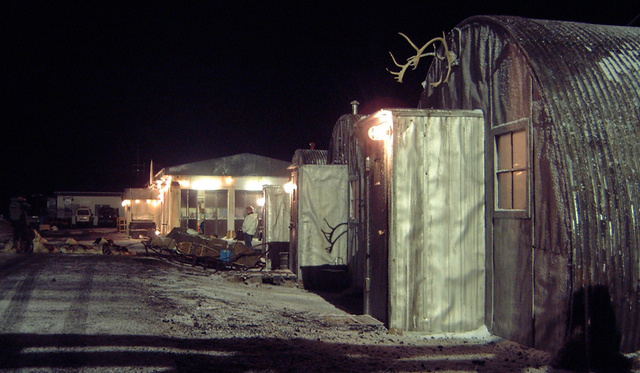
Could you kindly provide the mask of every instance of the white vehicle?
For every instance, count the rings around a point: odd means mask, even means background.
[[[76,225],[93,226],[93,215],[91,210],[87,207],[79,207],[76,211]]]

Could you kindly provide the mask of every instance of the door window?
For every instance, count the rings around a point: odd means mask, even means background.
[[[527,128],[528,118],[524,118],[524,120],[520,120],[517,125],[511,125],[494,129],[495,143],[496,169],[496,210],[509,211],[528,211],[529,205],[529,178],[530,174],[529,155],[529,145]]]

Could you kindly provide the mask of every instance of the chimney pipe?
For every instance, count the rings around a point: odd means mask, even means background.
[[[358,115],[358,110],[359,102],[355,100],[350,103],[352,107],[352,114],[354,115]]]

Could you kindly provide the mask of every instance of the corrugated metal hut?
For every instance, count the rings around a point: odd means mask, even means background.
[[[494,334],[529,346],[555,351],[576,332],[595,340],[598,325],[609,324],[615,335],[603,343],[620,344],[623,351],[640,350],[640,230],[637,211],[640,201],[640,28],[597,25],[502,16],[476,16],[463,21],[446,36],[449,50],[455,54],[455,61],[433,59],[419,106],[423,108],[456,109],[482,109],[485,117],[485,153],[487,233],[487,271],[486,324]],[[449,80],[439,85],[432,85],[450,73]]]
[[[348,169],[349,194],[348,203],[348,229],[346,233],[349,281],[349,285],[353,290],[362,292],[365,288],[366,268],[366,228],[365,224],[366,208],[365,200],[366,196],[365,171],[365,161],[359,141],[355,134],[355,125],[361,117],[358,113],[358,101],[352,101],[352,112],[341,116],[337,121],[332,132],[327,160],[327,164],[346,164]]]

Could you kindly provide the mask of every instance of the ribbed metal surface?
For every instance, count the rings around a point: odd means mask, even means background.
[[[550,129],[556,141],[558,174],[567,186],[560,202],[565,206],[572,229],[570,233],[573,272],[572,285],[575,290],[598,286],[607,288],[624,330],[623,343],[627,349],[638,349],[638,250],[640,239],[635,210],[640,204],[640,180],[638,176],[640,153],[640,89],[640,28],[608,26],[504,17],[491,17],[484,20],[505,28],[518,42],[529,58],[534,75],[541,87],[553,125]]]
[[[352,216],[350,220],[347,235],[347,248],[350,258],[348,271],[352,287],[365,289],[366,257],[366,221],[361,217],[366,216],[369,206],[364,202],[366,197],[366,178],[365,155],[355,131],[355,125],[362,117],[357,114],[345,114],[338,119],[332,132],[328,155],[328,164],[347,164],[351,186],[351,192],[355,202],[350,208]]]
[[[550,130],[556,140],[559,174],[567,185],[562,203],[570,211],[573,278],[574,290],[602,287],[608,290],[622,330],[622,344],[628,351],[640,348],[639,321],[640,305],[638,296],[640,232],[635,212],[640,203],[640,178],[638,174],[640,153],[640,28],[619,27],[560,22],[499,18],[495,20],[508,29],[516,38],[529,57],[532,68],[543,90],[553,124]]]
[[[494,246],[495,282],[494,295],[501,295],[499,276],[527,268],[500,268],[505,259],[500,255],[523,256],[522,264],[529,265],[534,277],[523,284],[532,284],[531,295],[521,291],[518,299],[532,298],[532,308],[499,313],[509,304],[495,304],[492,323],[513,336],[526,324],[511,323],[519,315],[535,314],[528,323],[535,326],[535,333],[522,336],[521,342],[527,344],[535,337],[537,347],[548,348],[585,322],[599,311],[584,306],[582,319],[574,315],[576,305],[585,302],[585,292],[595,297],[606,293],[604,307],[611,307],[614,325],[621,331],[621,344],[624,351],[640,349],[640,229],[636,210],[640,204],[640,28],[611,26],[499,16],[476,16],[464,21],[448,36],[459,59],[453,70],[450,82],[439,87],[427,87],[421,99],[420,107],[480,109],[484,110],[489,129],[502,124],[515,112],[515,120],[530,115],[534,180],[531,223],[512,221],[511,226],[518,226],[511,239],[503,239],[507,233],[505,220],[494,219],[493,241],[516,242],[523,246],[531,239],[531,257],[505,247]],[[428,74],[429,80],[442,74],[445,65],[435,60]],[[526,84],[527,76],[534,80]]]
[[[360,119],[360,115],[347,114],[340,117],[336,123],[333,130],[329,148],[328,161],[329,164],[352,164],[355,159],[359,159],[360,154],[356,154],[359,147],[353,133],[355,123]]]
[[[294,153],[294,155],[292,159],[292,163],[296,166],[300,166],[308,164],[321,165],[327,165],[327,150],[298,149]]]

